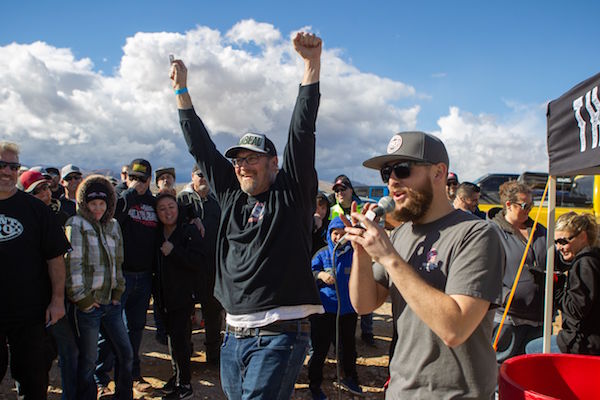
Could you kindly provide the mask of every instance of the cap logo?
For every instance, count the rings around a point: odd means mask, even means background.
[[[146,173],[147,171],[147,167],[141,164],[133,164],[132,166],[132,170],[137,172]]]
[[[240,140],[239,145],[252,145],[261,148],[263,147],[263,138],[259,136],[251,135],[244,135]]]
[[[394,135],[391,139],[388,145],[387,149],[387,153],[390,154],[395,153],[402,145],[402,141],[403,143],[402,137],[399,135]]]

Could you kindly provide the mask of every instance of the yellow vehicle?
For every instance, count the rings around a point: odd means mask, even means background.
[[[557,177],[556,203],[555,218],[570,211],[589,213],[595,215],[598,221],[600,221],[600,175],[580,175],[573,177]],[[532,187],[533,193],[534,206],[530,213],[530,217],[534,219],[536,215],[541,199],[548,177],[547,173],[537,173],[527,172],[520,175],[518,179],[526,183]],[[493,194],[482,189],[479,209],[486,213],[491,209],[497,207],[503,207],[499,202],[499,197],[497,191]],[[548,194],[546,197],[538,222],[546,226],[547,222],[547,214]]]

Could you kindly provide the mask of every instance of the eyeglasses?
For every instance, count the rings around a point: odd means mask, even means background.
[[[527,211],[531,210],[533,207],[533,203],[524,202],[522,203],[511,203],[518,206],[519,206],[522,210]]]
[[[407,161],[404,162],[400,162],[392,165],[387,165],[381,168],[380,171],[381,177],[384,183],[387,183],[393,172],[397,179],[403,179],[407,178],[411,175],[411,171],[412,167],[419,165],[431,165],[430,163]]]
[[[245,162],[249,165],[253,165],[257,164],[260,157],[263,157],[267,155],[263,154],[252,154],[247,157],[238,157],[234,158],[231,160],[234,167],[241,167],[244,162]]]
[[[42,183],[35,187],[32,192],[33,195],[36,195],[42,192],[50,189],[49,185],[46,183]]]
[[[17,171],[20,169],[21,165],[20,163],[1,161],[0,162],[0,170],[5,168],[8,167],[9,167],[11,171]]]
[[[72,174],[74,175],[69,175],[63,178],[64,180],[68,182],[72,180],[80,180],[82,179],[82,175],[76,174]]]
[[[575,237],[579,235],[580,232],[577,233],[567,238],[559,238],[554,240],[554,243],[557,245],[561,245],[563,246],[569,244]]]

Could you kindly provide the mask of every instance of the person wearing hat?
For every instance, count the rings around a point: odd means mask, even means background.
[[[175,185],[176,181],[175,168],[171,167],[162,167],[155,170],[155,183],[158,189],[158,193],[168,192],[175,196],[176,196],[176,192]]]
[[[54,221],[50,210],[43,202],[16,188],[20,165],[18,144],[0,140],[0,257],[2,269],[0,286],[0,381],[4,376],[8,367],[9,354],[11,373],[19,385],[19,395],[27,399],[46,399],[48,380],[46,342],[46,327],[52,327],[65,316],[64,298],[65,286],[65,273],[64,254],[71,248],[63,231]],[[27,186],[39,187],[42,183],[38,175],[26,179]]]
[[[121,267],[123,260],[123,239],[118,222],[113,217],[116,204],[116,196],[112,184],[102,175],[90,175],[82,182],[77,193],[77,214],[67,221],[65,231],[73,249],[65,258],[67,270],[66,288],[68,299],[76,305],[76,318],[79,337],[79,361],[77,371],[77,399],[97,399],[97,387],[94,378],[99,333],[101,325],[105,335],[109,337],[119,361],[119,372],[115,379],[115,399],[132,399],[132,371],[133,353],[122,316],[121,298],[125,289],[125,281]]]
[[[50,188],[52,193],[52,197],[58,200],[64,193],[64,189],[60,183],[61,177],[59,169],[55,167],[46,167],[46,171],[51,178],[50,183]]]
[[[76,214],[76,198],[77,190],[83,178],[80,168],[72,164],[67,164],[61,170],[61,184],[64,189],[64,194],[59,199],[61,203],[61,210],[70,217]]]
[[[486,399],[492,398],[497,384],[497,363],[491,341],[493,316],[488,309],[502,304],[501,286],[505,260],[504,250],[497,233],[492,225],[472,215],[453,209],[446,196],[446,187],[449,159],[443,142],[435,136],[421,132],[403,132],[393,136],[387,148],[387,154],[371,158],[362,163],[365,167],[379,170],[395,202],[392,217],[404,223],[389,237],[379,225],[361,213],[352,212],[352,217],[364,227],[346,227],[347,237],[354,244],[354,257],[349,286],[351,302],[358,313],[372,312],[391,296],[394,322],[398,330],[398,338],[390,365],[390,382],[386,394],[387,398],[439,399],[452,397]]]
[[[52,197],[52,193],[50,187],[51,180],[46,177],[42,173],[37,171],[32,168],[24,173],[19,178],[19,182],[22,190],[33,195],[35,197],[41,200],[45,204],[50,207],[53,213],[56,218],[56,222],[62,227],[65,223],[69,216],[65,212],[61,211],[60,202],[59,200]]]
[[[127,180],[128,189],[124,191],[118,196],[115,212],[115,217],[120,225],[123,237],[124,257],[122,269],[126,284],[122,300],[123,311],[126,318],[128,334],[133,351],[133,361],[132,372],[134,389],[138,392],[147,392],[152,386],[144,380],[141,373],[139,353],[152,289],[152,270],[157,239],[158,221],[155,210],[155,198],[149,189],[152,172],[151,164],[147,160],[139,158],[134,160],[129,164]],[[114,359],[109,341],[103,336],[99,344],[98,364],[95,377],[101,391],[105,392],[110,380],[109,373],[112,369]]]
[[[181,59],[173,61],[170,73],[176,96],[182,130],[190,151],[210,185],[222,209],[217,246],[217,263],[215,295],[226,310],[226,332],[221,352],[221,383],[227,398],[241,398],[243,393],[255,393],[264,399],[290,398],[308,347],[310,326],[307,316],[324,312],[310,268],[310,244],[317,189],[317,175],[314,167],[316,118],[319,104],[319,83],[321,39],[311,34],[299,32],[292,41],[295,49],[304,61],[305,69],[289,129],[289,134],[280,170],[274,143],[263,134],[250,132],[243,135],[237,145],[220,154],[200,119],[195,113],[187,87],[187,71]]]
[[[459,185],[458,176],[453,172],[449,172],[448,174],[446,186],[446,192],[448,199],[451,203],[455,200],[456,196],[456,192]]]
[[[342,174],[335,178],[332,189],[335,195],[335,203],[330,210],[330,220],[340,215],[345,215],[349,216],[351,211],[351,205],[353,201],[356,202],[360,210],[362,206],[362,202],[354,190],[351,181],[347,176]]]

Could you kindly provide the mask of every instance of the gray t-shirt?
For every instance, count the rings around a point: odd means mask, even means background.
[[[373,269],[376,281],[390,289],[394,318],[398,331],[398,339],[390,365],[391,379],[385,398],[393,399],[489,399],[493,396],[497,379],[497,366],[494,351],[491,344],[493,312],[489,312],[466,342],[454,348],[449,347],[409,308],[381,264],[375,263]],[[431,223],[419,225],[407,223],[396,229],[392,234],[391,239],[400,256],[410,264],[427,283],[445,293],[466,295],[490,301],[494,305],[501,305],[501,286],[504,267],[504,251],[496,232],[489,223],[459,210],[455,211]]]

